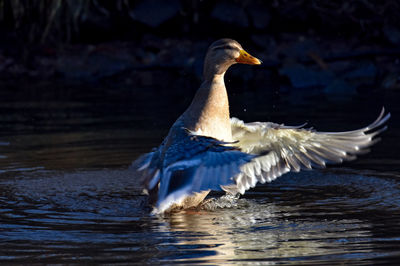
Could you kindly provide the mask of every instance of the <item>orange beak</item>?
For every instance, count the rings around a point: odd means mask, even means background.
[[[238,58],[235,59],[236,62],[244,64],[256,65],[260,65],[262,62],[261,60],[257,59],[258,58],[252,56],[244,50],[242,50],[244,49],[240,50],[240,54]]]

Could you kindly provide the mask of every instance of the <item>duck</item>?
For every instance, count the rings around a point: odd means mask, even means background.
[[[171,127],[167,135],[160,146],[141,156],[132,163],[131,167],[143,187],[143,192],[147,194],[154,214],[162,214],[184,209],[197,208],[203,203],[210,191],[224,191],[229,195],[239,195],[259,183],[271,182],[285,173],[324,167],[329,164],[352,160],[358,155],[368,152],[368,148],[380,139],[375,137],[388,128],[385,124],[390,117],[390,113],[385,114],[384,107],[376,120],[368,126],[356,130],[341,132],[322,132],[302,126],[288,126],[271,122],[256,122],[246,123],[239,119],[230,117],[228,95],[224,80],[225,73],[234,64],[260,65],[262,61],[246,52],[238,42],[232,39],[220,39],[210,44],[205,57],[203,71],[203,80],[190,105]]]

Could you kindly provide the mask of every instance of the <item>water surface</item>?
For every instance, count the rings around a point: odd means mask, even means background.
[[[160,143],[168,128],[190,100],[179,101],[175,99],[143,97],[142,98],[111,102],[84,99],[51,102],[46,100],[9,101],[1,103],[0,169],[0,262],[7,263],[86,263],[166,264],[174,262],[204,264],[258,264],[353,265],[394,263],[400,259],[400,160],[397,155],[399,130],[395,120],[383,137],[383,141],[373,148],[372,153],[344,166],[286,175],[270,184],[259,186],[247,193],[229,208],[219,208],[212,210],[184,211],[163,217],[152,216],[138,185],[127,168],[133,159]],[[248,120],[270,120],[281,123],[300,124],[305,121],[323,131],[354,129],[373,121],[381,106],[372,102],[359,104],[359,108],[321,104],[288,105],[283,101],[275,102],[276,107],[261,107],[263,99],[255,92],[231,95],[233,114]],[[389,99],[386,106],[393,114],[399,110]]]

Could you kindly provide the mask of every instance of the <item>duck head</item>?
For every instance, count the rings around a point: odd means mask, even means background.
[[[211,44],[207,52],[204,65],[204,78],[207,80],[212,79],[216,75],[223,75],[231,65],[238,63],[254,65],[259,65],[263,62],[257,58],[252,56],[244,50],[240,44],[236,41],[231,39],[221,39]]]

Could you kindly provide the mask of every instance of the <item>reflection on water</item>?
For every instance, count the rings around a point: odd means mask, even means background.
[[[174,261],[204,263],[234,263],[263,261],[272,264],[282,262],[295,264],[302,263],[327,263],[331,261],[357,264],[361,261],[368,262],[383,257],[390,261],[390,257],[400,257],[398,247],[400,240],[400,187],[397,181],[368,176],[322,172],[310,172],[286,176],[267,186],[262,186],[250,192],[233,208],[218,209],[214,211],[185,211],[162,217],[150,216],[145,197],[141,195],[128,170],[103,170],[68,173],[48,171],[36,171],[1,182],[0,201],[2,208],[0,212],[0,257],[1,261],[18,262],[28,261],[47,262],[101,261],[116,262],[140,261],[149,263],[156,262],[160,263]]]
[[[257,187],[247,193],[231,208],[219,208],[212,210],[183,211],[163,217],[151,216],[146,197],[142,195],[137,182],[127,167],[134,158],[159,143],[176,114],[172,112],[162,112],[158,116],[144,111],[152,108],[152,102],[145,102],[131,108],[125,107],[110,112],[100,111],[104,106],[91,108],[92,104],[51,105],[51,111],[58,110],[51,118],[47,109],[33,106],[32,115],[47,118],[36,124],[24,124],[19,117],[20,105],[7,104],[7,108],[16,111],[10,116],[0,115],[3,130],[0,137],[0,261],[6,263],[114,263],[163,264],[175,262],[203,264],[326,264],[383,264],[396,262],[400,257],[400,182],[399,158],[395,156],[399,129],[394,124],[383,137],[385,141],[373,149],[374,153],[344,167],[285,175],[273,183]],[[352,129],[373,120],[375,113],[363,121],[356,121],[366,110],[347,114],[330,113],[333,123],[320,118],[321,113],[299,113],[297,108],[289,108],[283,112],[277,112],[271,119],[277,122],[288,120],[294,124],[304,122],[306,117],[328,130],[335,128]],[[257,110],[251,114],[238,114],[240,118],[270,116]],[[346,116],[350,124],[340,124]],[[64,114],[68,119],[61,121]]]

